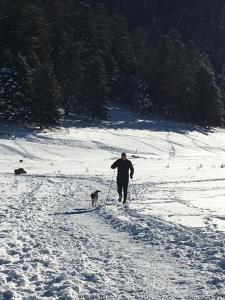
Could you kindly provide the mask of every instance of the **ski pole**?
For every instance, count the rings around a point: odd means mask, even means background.
[[[134,184],[134,180],[132,178],[132,183],[134,191],[136,196],[136,200],[138,201],[138,197],[136,189]]]
[[[106,202],[108,202],[109,197],[112,185],[114,179],[115,173],[115,169],[114,171],[111,182],[108,193],[106,201],[104,202],[104,206]]]

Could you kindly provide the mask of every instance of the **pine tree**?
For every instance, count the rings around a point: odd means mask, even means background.
[[[162,112],[168,115],[176,115],[176,107],[180,100],[180,92],[183,88],[182,84],[181,84],[183,76],[185,61],[186,60],[185,53],[185,45],[180,41],[179,34],[172,32],[170,35],[165,37],[161,42],[157,49],[157,53],[156,60],[154,65],[150,71],[150,83],[153,94],[154,104],[158,111]]]
[[[61,88],[61,91],[64,99],[63,102],[63,107],[67,115],[72,108],[74,100],[77,96],[79,92],[80,72],[81,66],[80,68],[79,58],[80,52],[79,45],[74,42],[73,31],[71,24],[70,15],[70,10],[71,6],[69,3],[65,4],[64,2],[56,0],[49,0],[44,3],[44,10],[46,14],[48,21],[50,25],[48,34],[51,47],[50,55],[54,66],[54,70],[56,75],[57,81]]]
[[[24,122],[29,123],[31,119],[31,107],[30,90],[31,74],[31,70],[26,58],[27,57],[24,57],[19,53],[15,60],[14,66],[15,70],[14,75],[15,73],[15,81],[17,85],[17,86],[13,95],[14,101],[13,105],[15,112],[14,116],[16,121],[20,121]]]
[[[112,40],[112,24],[111,19],[107,11],[105,6],[101,3],[100,5],[99,3],[96,9],[96,18],[95,16],[96,22],[96,29],[97,33],[96,38],[96,42],[101,55],[106,63],[109,58],[111,54]]]
[[[58,62],[58,66],[56,68],[58,71],[58,79],[62,88],[63,96],[64,100],[63,101],[63,106],[65,110],[66,116],[71,112],[78,112],[82,111],[82,103],[81,99],[84,82],[84,68],[82,64],[81,58],[82,52],[81,44],[79,42],[75,42],[71,40],[68,40],[64,48],[61,60]]]
[[[196,120],[201,124],[205,126],[209,125],[210,126],[221,126],[224,122],[224,104],[222,100],[222,95],[220,90],[216,83],[215,74],[212,68],[206,59],[201,65],[197,73],[195,85],[196,100],[195,114],[196,112]]]
[[[93,10],[89,6],[82,3],[76,12],[74,18],[75,22],[74,25],[74,35],[75,41],[80,42],[81,51],[80,62],[82,66],[84,77],[83,75],[83,80],[81,92],[78,103],[82,103],[83,107],[83,111],[95,118],[94,117],[102,118],[106,117],[106,101],[108,90],[106,67],[104,57],[107,51],[107,47],[104,44],[105,35],[104,30],[101,30],[101,34],[98,38],[98,28],[102,27],[101,22],[105,23],[105,20],[99,16],[97,23],[97,18]]]
[[[144,29],[140,27],[137,27],[132,33],[132,42],[134,50],[135,57],[136,71],[137,73],[142,74],[145,68],[146,61],[148,53],[148,48],[146,40],[146,33]]]
[[[114,58],[118,63],[119,64],[120,72],[125,74],[128,75],[132,75],[135,69],[135,54],[131,38],[127,21],[123,16],[114,16],[113,21],[113,31],[112,50],[112,54]]]
[[[112,68],[111,68],[113,80],[111,81],[112,87],[112,94],[115,99],[119,99],[122,101],[129,102],[130,95],[128,92],[131,76],[135,75],[136,69],[136,63],[134,47],[133,47],[131,35],[129,31],[129,27],[126,18],[117,15],[113,17],[112,24],[112,46],[111,51],[113,59],[112,60]]]
[[[223,114],[224,108],[221,99],[221,94],[216,82],[215,75],[212,68],[206,58],[205,59],[193,45],[186,45],[181,41],[180,37],[177,33],[171,32],[171,34],[164,39],[157,50],[156,63],[152,67],[152,74],[150,74],[151,90],[153,94],[154,105],[160,112],[169,116],[185,120],[192,121],[205,125],[221,125],[223,121]]]
[[[21,122],[30,122],[31,104],[29,96],[29,79],[30,70],[25,57],[23,57],[19,54],[15,59],[11,56],[5,63],[0,70],[0,83],[1,97],[0,110],[4,119],[12,121]]]
[[[59,110],[59,105],[61,101],[61,96],[60,92],[53,70],[53,68],[48,60],[41,62],[36,58],[36,67],[33,71],[32,78],[31,92],[32,106],[32,121],[40,126],[41,131],[45,127],[57,125],[60,117]]]
[[[89,111],[88,114],[91,114],[92,118],[98,118],[102,119],[106,118],[106,112],[107,112],[106,108],[108,92],[107,79],[105,65],[103,59],[98,55],[94,55],[90,59],[90,61],[86,69],[85,84],[85,91],[86,89],[85,98],[88,104],[86,104]]]

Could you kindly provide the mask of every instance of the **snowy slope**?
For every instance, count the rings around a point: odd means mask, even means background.
[[[5,125],[1,125],[0,131],[9,132],[9,138],[0,139],[0,182],[1,200],[0,225],[0,299],[209,299],[225,299],[225,264],[224,258],[225,204],[224,198],[225,192],[225,131],[219,128],[207,133],[203,129],[161,120],[144,118],[119,107],[111,107],[112,121],[91,124],[88,120],[66,120],[62,128],[42,133]],[[101,189],[100,200],[102,204],[107,198],[108,190],[113,173],[110,166],[123,150],[127,152],[135,167],[135,180],[130,184],[129,206],[126,210],[115,205],[117,198],[115,180],[105,207],[94,210],[90,208],[90,193],[96,189]],[[23,167],[29,172],[27,176],[16,177],[12,174],[15,167]],[[18,163],[21,158],[24,162]]]

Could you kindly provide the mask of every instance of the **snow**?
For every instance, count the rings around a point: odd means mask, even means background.
[[[114,106],[111,110],[112,120],[103,122],[91,122],[86,118],[70,118],[58,129],[40,132],[5,124],[0,124],[0,132],[6,132],[10,135],[0,138],[0,185],[1,199],[0,222],[0,299],[136,299],[225,299],[225,252],[224,243],[225,221],[225,204],[223,200],[225,193],[225,130],[221,129],[206,130],[188,125],[171,122],[154,117],[146,118],[131,112],[122,107]],[[118,207],[115,178],[107,201],[103,207],[92,209],[90,196],[91,192],[100,189],[99,204],[104,204],[113,174],[110,167],[114,160],[125,150],[135,166],[135,178],[130,184],[128,208]],[[14,169],[22,166],[29,174],[15,177],[13,173]]]

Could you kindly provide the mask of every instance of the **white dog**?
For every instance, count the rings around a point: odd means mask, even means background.
[[[97,205],[98,197],[98,193],[101,191],[98,190],[96,191],[91,194],[92,206],[92,207],[96,207]]]

